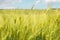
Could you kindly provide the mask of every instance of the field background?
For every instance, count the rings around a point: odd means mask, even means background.
[[[0,10],[0,40],[60,40],[60,10],[58,9],[59,10],[53,9],[49,9],[51,10]]]

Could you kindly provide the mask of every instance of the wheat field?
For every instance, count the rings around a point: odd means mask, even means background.
[[[60,10],[47,10],[49,11],[45,10],[0,10],[0,40],[60,40]]]

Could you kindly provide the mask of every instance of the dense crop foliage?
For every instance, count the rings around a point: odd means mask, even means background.
[[[59,10],[48,10],[50,11],[42,10],[44,11],[38,10],[0,10],[0,40],[60,40],[60,14]]]

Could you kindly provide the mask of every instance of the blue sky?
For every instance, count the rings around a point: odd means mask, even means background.
[[[7,0],[9,1],[5,0],[0,0],[0,9],[15,9],[13,8],[18,9],[31,9],[34,4],[34,9],[47,9],[48,7],[48,2],[47,4],[45,0]],[[54,8],[60,8],[60,2],[54,2],[51,7]],[[36,5],[36,1],[39,1],[41,2],[38,2]]]

